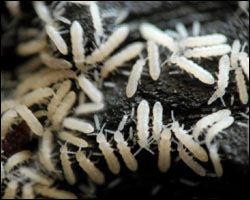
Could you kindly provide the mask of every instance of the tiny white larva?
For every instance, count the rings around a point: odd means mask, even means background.
[[[97,103],[99,103],[103,101],[103,95],[101,91],[97,89],[97,87],[82,74],[83,75],[78,76],[78,81],[79,85],[85,94],[93,101]]]
[[[172,38],[162,31],[155,26],[151,24],[147,23],[143,23],[140,27],[140,32],[142,35],[144,39],[148,40],[153,41],[158,44],[168,48],[169,50],[173,52],[177,52],[178,50],[178,46],[176,42]]]
[[[235,69],[238,67],[238,59],[240,51],[241,45],[240,46],[240,41],[238,40],[234,40],[233,45],[232,43],[231,53],[230,57],[231,63],[232,68]]]
[[[65,178],[70,185],[74,185],[76,181],[76,177],[71,166],[72,164],[71,160],[70,162],[70,156],[69,158],[67,151],[68,153],[68,149],[66,144],[64,145],[62,145],[60,149],[60,158],[63,170],[63,171]]]
[[[170,130],[168,129],[163,129],[160,135],[160,139],[158,145],[158,149],[159,153],[158,158],[158,167],[161,172],[165,172],[170,168],[171,160],[171,135],[172,135]]]
[[[188,36],[188,32],[184,24],[180,22],[176,23],[176,26],[175,27],[177,31],[181,37],[182,38],[187,38]]]
[[[63,55],[67,55],[68,53],[68,48],[64,40],[60,34],[56,29],[56,28],[51,25],[48,24],[45,26],[46,32],[57,48]]]
[[[6,172],[9,173],[12,169],[18,165],[23,163],[31,158],[32,153],[31,152],[27,150],[23,150],[23,151],[18,152],[14,154],[10,157],[7,160],[6,164],[4,166]]]
[[[127,37],[129,32],[129,26],[124,25],[114,30],[114,31],[109,37],[105,43],[101,44],[99,48],[95,49],[93,53],[85,59],[88,64],[92,64],[103,61],[106,58],[124,41]]]
[[[126,88],[126,94],[128,98],[131,98],[135,93],[136,92],[138,83],[141,76],[141,74],[143,70],[143,68],[145,64],[146,63],[144,59],[141,59],[137,60],[135,64],[133,66],[132,70],[130,74]]]
[[[247,104],[249,98],[248,94],[247,87],[243,73],[242,69],[238,67],[235,70],[235,76],[236,82],[238,89],[240,99],[243,104]]]
[[[65,116],[67,116],[69,111],[72,107],[74,104],[76,100],[76,96],[75,92],[71,91],[66,95],[60,105],[59,105],[52,118],[52,123],[55,128],[58,129]]]
[[[103,173],[92,163],[90,159],[88,159],[84,153],[80,151],[79,150],[76,154],[76,159],[80,166],[88,175],[92,181],[100,185],[104,183],[105,182],[105,178]]]
[[[177,64],[180,68],[193,75],[197,78],[204,83],[209,84],[214,84],[215,81],[212,75],[206,70],[192,61],[190,60],[189,60],[183,56],[178,56],[174,55],[170,57],[172,63]]]
[[[147,48],[149,63],[149,73],[150,75],[153,80],[157,80],[159,78],[161,71],[160,65],[159,50],[158,46],[153,42],[152,41],[148,41],[147,44]]]
[[[201,58],[214,57],[221,56],[227,54],[231,51],[231,47],[229,45],[225,44],[219,44],[221,45],[217,45],[206,47],[196,47],[198,48],[189,49],[184,52],[184,56],[188,58]]]
[[[110,145],[105,137],[106,136],[102,133],[102,129],[98,134],[96,138],[97,143],[99,144],[99,148],[104,156],[109,169],[114,174],[119,174],[120,170],[120,164],[115,154],[113,149]]]
[[[191,37],[185,38],[185,39],[181,41],[181,45],[184,47],[192,48],[197,47],[210,46],[222,44],[226,42],[227,40],[226,36],[225,36],[221,34],[212,34],[210,35],[201,36]]]
[[[74,21],[71,26],[70,31],[71,39],[72,49],[73,59],[77,67],[81,69],[82,68],[78,66],[84,65],[83,64],[83,63],[85,60],[85,53],[83,41],[83,35],[84,33],[81,25],[78,21]]]
[[[174,133],[176,137],[189,151],[193,153],[194,156],[198,159],[203,162],[207,162],[208,160],[208,156],[204,148],[198,143],[193,140],[192,136],[187,134],[187,131],[186,131],[181,127],[177,121],[174,121],[171,128]]]
[[[77,199],[77,196],[74,194],[70,192],[64,190],[60,190],[53,187],[51,187],[40,185],[35,185],[34,188],[35,193],[41,195],[45,197],[47,197],[55,199]]]
[[[33,133],[34,133],[38,136],[42,136],[43,134],[43,127],[42,125],[29,109],[28,110],[27,106],[23,105],[19,105],[15,107],[16,112],[20,115],[27,124]]]
[[[229,79],[230,65],[230,60],[228,55],[225,55],[221,57],[219,61],[219,72],[218,77],[217,88],[213,95],[211,97],[208,101],[208,105],[209,105],[214,102],[217,98],[221,98],[225,93],[226,87],[227,89]]]
[[[191,155],[189,155],[189,153],[185,150],[181,144],[178,144],[177,150],[178,150],[180,158],[184,161],[184,163],[188,166],[197,174],[201,176],[205,176],[206,174],[206,170],[197,162],[193,159]]]
[[[225,118],[231,115],[231,111],[227,109],[223,109],[208,115],[200,119],[196,124],[193,130],[192,135],[197,142],[198,140],[198,139],[203,130],[207,128],[217,122],[220,121]]]
[[[104,103],[100,102],[102,103],[84,103],[78,106],[75,110],[75,114],[78,115],[85,114],[96,113],[103,110],[105,106]]]
[[[126,62],[133,59],[134,58],[140,54],[144,47],[143,43],[139,42],[136,42],[129,45],[116,54],[114,55],[105,62],[104,65],[101,70],[101,76],[102,78],[106,78],[109,74],[111,72],[120,67]]]
[[[2,115],[1,120],[1,140],[3,140],[6,136],[7,135],[9,130],[16,120],[16,119],[18,116],[15,110],[11,109],[7,111]]]
[[[44,64],[48,67],[49,67],[53,69],[68,69],[72,68],[72,64],[68,61],[64,59],[60,58],[57,58],[52,56],[45,52],[42,52],[40,55],[41,60],[43,64]]]
[[[239,58],[240,64],[244,72],[247,77],[248,81],[249,79],[249,57],[247,53],[243,52],[242,52],[240,53],[239,54]]]
[[[233,124],[234,120],[234,118],[230,116],[225,118],[224,118],[215,124],[210,128],[207,131],[207,133],[205,139],[206,144],[208,148],[212,145],[211,144],[212,141],[215,137],[217,135],[223,130],[227,128]]]
[[[162,122],[163,114],[163,108],[161,103],[160,102],[156,102],[154,105],[153,110],[153,129],[152,127],[153,138],[157,141],[159,141],[160,138],[163,125],[163,120]]]
[[[41,1],[33,1],[33,6],[38,16],[41,20],[47,24],[52,24],[53,22],[52,18],[48,9],[46,5],[45,6],[45,2]]]
[[[73,130],[75,130],[79,131],[83,133],[90,133],[94,131],[94,127],[89,123],[79,119],[71,117],[68,117],[64,119],[63,123],[63,127]]]
[[[40,52],[45,48],[47,44],[45,40],[43,38],[41,39],[37,39],[22,43],[20,43],[17,47],[16,52],[17,50],[18,55],[23,56],[28,56],[39,53]]]
[[[85,148],[89,146],[88,145],[87,141],[81,138],[77,137],[74,135],[73,134],[73,133],[65,131],[63,131],[59,133],[58,136],[60,139],[66,141],[68,143],[72,144],[81,148]]]
[[[218,152],[218,148],[217,144],[212,144],[209,148],[209,154],[215,170],[217,176],[220,177],[221,177],[223,173],[223,169],[221,164],[220,159]]]

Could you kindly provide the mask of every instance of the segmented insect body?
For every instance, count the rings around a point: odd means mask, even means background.
[[[153,110],[153,138],[157,141],[159,140],[161,131],[162,131],[163,123],[162,119],[163,115],[163,108],[160,102],[156,102],[154,105]]]
[[[27,94],[20,99],[20,103],[26,105],[28,107],[29,107],[35,104],[39,104],[41,102],[46,98],[50,97],[50,96],[54,95],[54,91],[50,88],[46,87],[42,88],[35,89],[34,91],[33,91]]]
[[[17,50],[18,55],[23,56],[28,56],[41,52],[46,46],[47,45],[45,40],[43,39],[34,39],[36,40],[27,41],[29,42],[20,43],[17,47],[16,52]]]
[[[97,134],[96,140],[99,144],[99,148],[104,156],[107,164],[109,168],[112,173],[117,174],[120,172],[120,164],[115,154],[114,155],[114,150],[112,149],[110,145],[107,141],[104,134],[101,132]]]
[[[76,146],[81,147],[79,148],[84,148],[88,147],[88,145],[87,141],[81,138],[75,136],[71,133],[69,132],[63,131],[59,133],[58,136],[60,139],[65,141]]]
[[[223,173],[223,169],[221,164],[220,159],[218,152],[218,148],[217,144],[212,144],[209,148],[209,154],[215,170],[217,176],[220,177],[221,177]]]
[[[37,14],[41,20],[47,24],[52,24],[53,22],[52,18],[49,11],[47,7],[43,1],[34,1],[33,4],[33,6]]]
[[[34,170],[31,168],[25,167],[21,167],[18,169],[21,174],[22,175],[26,178],[28,178],[36,183],[38,183],[44,185],[49,186],[53,184],[54,180],[44,175],[37,173],[38,172]]]
[[[165,172],[170,168],[171,162],[171,131],[168,129],[163,129],[160,136],[160,140],[158,146],[159,155],[158,156],[158,167],[161,172]]]
[[[206,70],[192,61],[190,60],[189,60],[183,56],[177,56],[173,55],[171,58],[171,62],[178,65],[181,68],[187,72],[192,74],[193,75],[197,78],[204,83],[209,84],[214,84],[214,79],[212,75]]]
[[[33,185],[31,183],[27,183],[23,185],[22,190],[22,199],[34,199],[35,197],[34,191],[33,189]]]
[[[149,63],[149,73],[151,77],[153,80],[157,80],[159,78],[161,70],[160,65],[159,51],[158,47],[154,42],[150,41],[147,42],[147,47]]]
[[[70,90],[71,86],[71,81],[69,80],[64,81],[62,84],[61,83],[58,89],[48,105],[47,110],[48,108],[48,117],[51,121],[54,114],[57,109],[57,108],[61,101]]]
[[[18,184],[19,183],[15,180],[11,180],[7,185],[6,190],[5,188],[4,195],[1,197],[4,199],[15,199],[17,194]]]
[[[131,150],[129,146],[128,148],[128,144],[124,139],[124,137],[122,133],[118,130],[114,133],[114,140],[116,141],[118,150],[122,157],[127,167],[132,171],[136,171],[138,168],[138,163],[134,156],[131,152]]]
[[[84,114],[97,113],[99,111],[103,110],[105,105],[103,104],[105,103],[84,103],[80,105],[75,109],[75,114],[79,115]]]
[[[67,55],[68,53],[68,48],[64,40],[60,34],[56,29],[56,28],[51,25],[48,24],[45,26],[46,32],[51,40],[52,40],[55,45],[60,52],[61,53],[64,55]]]
[[[45,130],[41,140],[40,139],[39,150],[39,159],[40,161],[47,170],[51,172],[56,172],[55,164],[53,163],[52,156],[53,148],[54,150],[53,136],[50,130],[46,129],[48,130]]]
[[[239,54],[239,58],[240,64],[244,72],[247,77],[248,81],[249,79],[249,58],[247,53],[243,52],[242,52],[240,53]]]
[[[30,151],[26,150],[22,151],[21,151],[12,155],[12,156],[8,158],[6,164],[4,166],[6,172],[9,173],[12,169],[18,165],[23,163],[31,158],[31,154],[32,155]]]
[[[95,30],[95,34],[96,40],[98,40],[97,37],[100,37],[104,35],[103,27],[101,18],[98,6],[96,2],[91,2],[90,5],[90,12],[92,17],[93,23]]]
[[[43,196],[55,199],[77,199],[77,196],[74,194],[70,192],[64,190],[60,190],[53,187],[49,187],[40,185],[35,185],[34,188],[35,193],[38,194],[42,195]]]
[[[184,56],[188,58],[199,58],[214,57],[221,56],[227,54],[231,51],[231,47],[229,45],[225,44],[220,44],[222,45],[217,45],[206,47],[198,47],[193,49],[189,49],[185,51]]]
[[[76,99],[76,95],[75,92],[71,91],[66,95],[61,103],[58,107],[55,113],[52,118],[52,123],[57,130],[59,128],[61,123],[65,117],[66,116],[67,116],[69,111],[72,107],[74,104]]]
[[[208,101],[208,105],[209,105],[215,101],[218,98],[222,97],[225,93],[225,89],[227,88],[229,79],[230,63],[230,61],[228,55],[223,55],[225,56],[222,56],[219,62],[219,69],[218,80],[217,85],[218,85],[216,90],[209,100]]]
[[[169,50],[173,52],[177,52],[178,50],[178,46],[176,42],[172,38],[162,31],[155,26],[151,24],[147,23],[143,23],[140,27],[140,32],[142,35],[144,39],[148,40],[153,41],[158,44],[168,48]]]
[[[76,181],[76,176],[74,174],[73,170],[71,166],[71,163],[70,158],[67,153],[68,152],[68,148],[67,148],[66,144],[62,146],[61,145],[60,152],[60,158],[63,170],[63,171],[65,178],[70,185],[74,185]]]
[[[82,169],[87,173],[91,180],[98,184],[103,184],[105,182],[105,178],[103,173],[89,160],[83,152],[79,151],[76,154],[76,159]]]
[[[68,61],[64,59],[60,58],[52,57],[54,56],[47,54],[49,53],[44,52],[43,51],[40,55],[41,60],[43,64],[44,64],[48,67],[54,69],[68,69],[72,68],[72,64]]]
[[[191,48],[196,47],[210,46],[222,44],[226,42],[227,40],[226,36],[225,36],[221,34],[212,34],[210,35],[201,36],[193,37],[189,37],[181,41],[181,46]]]
[[[234,118],[230,116],[228,117],[227,117],[223,119],[215,124],[210,128],[208,130],[206,135],[205,140],[207,147],[210,147],[212,141],[215,137],[217,135],[223,130],[227,128],[233,124],[234,120]]]
[[[139,105],[137,109],[137,129],[138,143],[142,149],[148,147],[149,127],[149,105],[147,101],[146,100],[142,100]]]
[[[201,176],[205,176],[206,175],[206,171],[199,163],[194,160],[193,159],[189,154],[183,147],[181,144],[178,144],[178,148],[177,149],[179,153],[180,158],[184,161],[187,165],[188,166],[197,174]]]
[[[67,118],[65,118],[63,122],[63,126],[66,128],[73,130],[75,130],[79,131],[83,133],[90,133],[94,131],[94,127],[89,123],[78,119],[77,118],[69,117]]]
[[[115,30],[105,43],[101,44],[99,48],[95,50],[94,51],[91,55],[86,58],[86,62],[90,64],[92,64],[103,61],[106,58],[124,41],[127,37],[129,32],[129,27],[125,25],[120,27],[116,30]]]
[[[231,56],[230,54],[231,61],[231,65],[233,69],[236,69],[238,66],[238,61],[240,49],[241,45],[240,46],[240,41],[238,40],[234,40],[233,44],[232,45]]]
[[[11,109],[9,110],[2,115],[1,120],[1,140],[3,140],[6,136],[13,123],[16,121],[16,117],[18,117],[18,116],[15,110]]]
[[[140,54],[144,46],[143,43],[139,42],[136,42],[129,45],[125,48],[107,60],[102,68],[101,72],[101,76],[102,78],[106,78],[109,74],[111,72],[120,67],[126,62],[134,58]]]
[[[83,44],[83,30],[79,22],[75,21],[74,21],[71,26],[70,31],[71,39],[72,49],[73,59],[77,67],[79,67],[81,70],[81,65],[82,65],[85,59],[85,52]]]
[[[248,98],[248,94],[247,87],[245,80],[242,69],[238,67],[238,68],[235,69],[235,73],[236,83],[238,88],[239,96],[240,99],[243,104],[247,104],[249,96]]]
[[[172,129],[177,139],[185,146],[189,149],[190,153],[191,151],[195,157],[201,161],[206,162],[208,161],[208,156],[204,148],[199,145],[199,143],[195,142],[192,137],[192,136],[187,134],[187,130],[186,132],[182,127],[180,127],[179,123],[175,121],[172,125]]]
[[[217,122],[231,115],[231,111],[227,109],[223,109],[216,112],[206,116],[200,119],[196,124],[193,130],[192,135],[197,142],[198,140],[198,138],[204,129],[205,129]]]
[[[20,115],[27,124],[33,133],[34,133],[39,136],[42,136],[43,132],[43,127],[42,125],[29,109],[28,110],[27,106],[23,105],[19,105],[15,107],[16,112]]]
[[[95,85],[88,80],[84,75],[80,75],[78,78],[78,81],[79,85],[85,94],[87,94],[88,97],[93,101],[97,103],[99,103],[103,101],[103,94],[97,89]]]
[[[133,67],[129,77],[126,89],[126,94],[128,98],[132,97],[135,93],[137,89],[138,83],[142,73],[144,65],[145,65],[145,61],[144,59],[141,59],[137,60]]]

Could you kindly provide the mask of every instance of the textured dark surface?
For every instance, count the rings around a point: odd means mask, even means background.
[[[219,152],[222,156],[222,162],[224,170],[223,178],[205,177],[197,177],[182,161],[174,162],[177,156],[173,153],[173,164],[166,174],[161,174],[157,168],[157,156],[153,156],[144,151],[138,155],[139,169],[137,173],[130,172],[123,166],[121,174],[117,177],[122,181],[116,187],[110,188],[106,185],[97,189],[98,199],[129,198],[136,196],[146,199],[226,199],[230,197],[237,199],[245,194],[249,199],[249,193],[246,187],[249,176],[249,160],[247,151],[248,129],[235,123],[217,140],[221,147]],[[117,71],[105,81],[116,83],[114,88],[103,87],[107,107],[103,113],[99,114],[101,121],[106,122],[108,129],[115,130],[124,113],[131,113],[132,106],[136,108],[141,99],[148,100],[151,108],[155,101],[160,101],[164,107],[164,124],[171,122],[171,110],[174,110],[175,118],[188,129],[201,117],[214,111],[224,108],[219,100],[208,107],[207,101],[214,92],[214,87],[206,85],[174,66],[165,65],[159,79],[155,82],[151,80],[146,69],[134,98],[129,99],[125,96],[125,90],[128,78]],[[183,22],[191,31],[191,26],[194,20],[201,21],[202,34],[217,32],[225,34],[229,39],[229,43],[238,38],[243,42],[248,42],[249,34],[249,20],[245,14],[235,15],[239,5],[235,2],[139,2],[99,2],[101,12],[107,12],[112,8],[119,12],[126,10],[129,14],[124,23],[130,24],[132,28],[132,33],[126,44],[132,41],[142,40],[138,33],[137,25],[142,22],[147,21],[151,22],[163,29],[169,28],[174,29],[176,22]],[[87,44],[90,50],[94,47],[93,36],[93,29],[88,10],[83,7],[68,4],[65,15],[67,19],[80,21],[88,39]],[[230,84],[224,99],[228,108],[231,110],[236,122],[248,123],[246,119],[238,113],[246,111],[247,107],[242,105],[239,100],[233,72],[230,78]],[[218,58],[210,60],[194,60],[215,75],[218,63]],[[6,59],[13,55],[13,44],[8,46],[1,46],[1,55]],[[114,27],[112,17],[104,20],[107,35]],[[103,159],[98,164],[106,173],[108,182],[116,178],[103,165]],[[30,26],[27,22],[23,23],[19,21],[14,23],[13,28]],[[162,62],[169,56],[168,52],[161,48],[161,58]],[[209,172],[213,172],[213,166],[209,163],[204,165]],[[230,106],[231,95],[236,96],[234,105]],[[132,125],[135,129],[135,123],[131,119],[124,129]],[[152,196],[152,192],[155,187],[159,187],[159,192]],[[63,35],[69,45],[70,43],[69,34]],[[24,59],[13,59],[14,65]],[[17,38],[17,36],[9,34],[5,38]],[[80,180],[86,178],[79,173]],[[69,29],[68,25],[62,25],[65,29]],[[2,21],[1,28],[6,32]],[[177,75],[170,72],[178,70]],[[6,66],[7,61],[1,65]],[[57,5],[51,5],[52,9]],[[75,188],[68,188],[75,191]],[[1,17],[1,21],[6,20]],[[132,66],[132,62],[127,66]]]

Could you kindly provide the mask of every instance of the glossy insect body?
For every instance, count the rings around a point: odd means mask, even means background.
[[[153,110],[153,138],[157,141],[159,140],[161,131],[162,131],[163,123],[162,119],[163,115],[163,108],[160,102],[156,102],[154,105]]]
[[[163,129],[162,133],[161,131],[160,140],[158,146],[159,155],[158,158],[158,167],[161,172],[165,172],[170,168],[171,160],[171,131],[168,129]]]
[[[247,87],[243,73],[242,69],[238,67],[238,68],[235,69],[235,74],[236,82],[238,89],[240,99],[243,104],[247,104],[249,98],[248,94]]]
[[[159,78],[161,70],[160,65],[159,51],[158,47],[154,42],[150,41],[147,42],[147,47],[149,63],[149,73],[151,77],[153,80],[157,80]]]
[[[249,57],[247,53],[243,52],[242,52],[240,53],[239,54],[239,58],[240,64],[244,72],[247,77],[248,81],[249,79]]]
[[[220,177],[223,175],[223,169],[221,164],[220,159],[218,152],[218,146],[215,144],[214,144],[210,146],[209,149],[209,154],[215,170],[217,176]]]

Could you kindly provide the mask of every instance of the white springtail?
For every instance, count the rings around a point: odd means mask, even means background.
[[[115,30],[105,43],[101,44],[99,48],[95,49],[93,53],[85,59],[88,64],[92,64],[103,61],[106,58],[124,41],[127,37],[129,32],[129,26],[123,25]]]
[[[158,145],[159,156],[158,157],[158,167],[161,172],[165,172],[170,168],[171,162],[171,134],[172,136],[170,129],[163,129],[160,135],[160,139]]]
[[[113,56],[105,62],[103,68],[102,66],[101,75],[102,78],[106,78],[109,74],[111,72],[120,67],[126,62],[134,58],[140,54],[143,49],[144,45],[140,42],[136,42],[129,45],[125,48]]]
[[[198,47],[193,49],[189,49],[184,52],[184,56],[188,58],[201,58],[214,57],[221,56],[227,54],[231,51],[231,47],[229,45],[225,44],[219,44],[221,45],[217,45],[206,47]]]
[[[98,88],[82,74],[78,77],[78,81],[79,85],[85,94],[87,94],[88,97],[93,101],[97,103],[101,103],[103,100],[103,95],[100,90],[96,89]]]
[[[58,136],[61,140],[66,141],[66,142],[74,145],[81,148],[85,148],[89,146],[88,145],[87,141],[81,138],[74,136],[73,133],[68,132],[64,131],[63,131],[59,133]]]
[[[212,141],[215,137],[217,135],[223,130],[227,128],[233,124],[234,120],[234,118],[230,116],[228,117],[227,117],[223,119],[215,124],[210,128],[208,129],[205,139],[206,144],[209,149],[210,146]]]
[[[248,98],[248,94],[247,87],[245,80],[242,69],[238,67],[238,68],[235,69],[235,74],[236,82],[238,89],[240,99],[243,104],[247,104],[249,96]]]
[[[231,65],[233,69],[236,69],[238,66],[238,62],[239,54],[241,46],[240,41],[238,40],[234,40],[233,44],[232,45],[230,58],[231,60]]]
[[[34,199],[35,197],[33,186],[33,184],[31,183],[25,183],[22,188],[22,199]]]
[[[45,2],[41,1],[33,1],[33,6],[38,16],[41,20],[47,24],[52,24],[53,22],[53,20],[47,7],[45,4]]]
[[[143,23],[140,27],[140,32],[142,35],[144,39],[153,41],[158,44],[163,46],[166,47],[173,52],[177,52],[178,50],[178,46],[176,42],[169,36],[161,30],[159,29],[155,26],[151,24],[147,23]]]
[[[188,36],[188,32],[184,24],[180,22],[178,22],[175,27],[177,31],[181,37],[182,38],[187,38]]]
[[[219,177],[221,177],[223,173],[223,169],[221,164],[220,159],[218,152],[218,148],[217,144],[212,144],[209,148],[209,154],[215,170],[216,175]]]
[[[56,29],[56,28],[51,25],[46,24],[48,25],[45,26],[46,32],[57,48],[63,55],[67,55],[68,53],[68,49],[67,45],[64,40],[60,34]]]
[[[71,39],[72,49],[73,59],[76,65],[79,69],[82,69],[83,62],[85,61],[85,53],[83,41],[83,35],[84,33],[81,25],[78,21],[74,21],[71,26],[70,31]]]
[[[73,130],[75,130],[79,131],[83,133],[90,133],[94,131],[94,127],[89,123],[79,119],[71,117],[67,117],[69,118],[65,118],[63,122],[63,127]]]
[[[219,62],[219,72],[218,77],[217,88],[213,95],[211,97],[208,101],[208,105],[209,105],[214,102],[217,98],[221,98],[225,93],[226,87],[227,89],[229,79],[230,65],[230,60],[228,55],[223,55],[225,56],[222,56]]]
[[[16,120],[16,119],[18,116],[15,110],[9,109],[11,110],[9,110],[2,115],[1,120],[1,140],[3,140],[6,136],[7,135],[9,130]]]
[[[192,32],[193,36],[198,36],[200,33],[201,26],[200,23],[201,22],[195,21],[194,20],[192,28]]]
[[[152,41],[148,41],[147,43],[147,47],[149,63],[149,73],[151,77],[153,80],[157,80],[159,78],[161,70],[160,65],[159,49],[157,45],[153,42]]]
[[[50,68],[55,69],[68,69],[72,68],[72,64],[68,61],[64,59],[60,58],[57,58],[52,56],[45,52],[42,52],[40,55],[41,60],[43,64],[44,64]]]
[[[206,70],[192,61],[190,60],[189,60],[183,56],[177,56],[173,55],[171,58],[171,62],[178,65],[181,68],[187,72],[192,74],[193,75],[197,78],[204,83],[209,84],[214,84],[214,79],[212,75]]]
[[[154,105],[153,110],[153,123],[152,121],[153,125],[153,138],[157,141],[159,141],[161,134],[161,133],[163,126],[163,120],[162,122],[163,114],[163,108],[161,103],[160,102],[156,102]]]
[[[103,110],[105,105],[104,104],[103,102],[99,103],[84,103],[78,106],[75,110],[75,114],[77,115],[86,114],[95,113]]]
[[[240,64],[244,72],[247,77],[248,81],[249,79],[249,57],[247,53],[243,52],[242,52],[240,53],[239,54],[239,58]]]
[[[221,34],[213,34],[209,35],[199,36],[193,37],[189,37],[181,41],[181,45],[184,47],[192,48],[197,47],[210,46],[222,44],[226,42],[227,40],[226,36],[225,36]]]
[[[21,43],[17,46],[16,50],[18,54],[18,55],[23,56],[28,56],[39,53],[40,52],[45,48],[47,44],[45,40],[43,38],[41,39],[37,39],[26,42]]]
[[[197,142],[198,140],[198,139],[203,130],[207,128],[217,122],[220,121],[225,118],[230,116],[231,115],[231,111],[227,109],[223,109],[208,115],[200,119],[196,124],[193,130],[192,135]]]
[[[134,64],[131,72],[129,77],[126,89],[126,94],[128,98],[131,98],[135,93],[137,89],[138,83],[142,73],[143,69],[143,68],[145,64],[146,63],[144,59],[138,59],[135,64]]]

